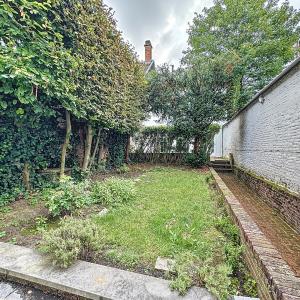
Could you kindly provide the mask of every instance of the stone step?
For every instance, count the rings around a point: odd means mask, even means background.
[[[214,160],[210,162],[212,163],[210,164],[229,164],[230,166],[230,161],[226,160]]]
[[[9,279],[16,279],[51,290],[56,290],[68,293],[72,295],[90,299],[137,300],[141,299],[180,300],[194,300],[198,299],[213,300],[217,300],[206,289],[197,287],[192,287],[185,296],[181,296],[176,292],[170,290],[169,286],[170,282],[166,280],[154,277],[122,270],[82,261],[77,261],[74,265],[67,269],[60,269],[55,267],[43,256],[35,250],[15,245],[0,242],[0,275],[4,276]]]
[[[212,167],[221,168],[231,168],[231,165],[229,164],[211,164]]]
[[[218,172],[232,172],[233,171],[231,167],[229,168],[215,168],[214,166],[214,170]]]

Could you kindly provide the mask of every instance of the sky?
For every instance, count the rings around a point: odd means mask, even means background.
[[[157,65],[168,63],[178,66],[179,65],[183,50],[187,49],[187,45],[188,33],[187,35],[188,24],[192,22],[193,18],[195,12],[201,12],[203,8],[212,6],[214,0],[104,0],[104,3],[113,8],[115,12],[115,17],[118,22],[118,27],[123,33],[123,37],[131,43],[134,47],[141,60],[144,60],[144,44],[145,40],[151,40],[153,47],[153,57]],[[296,8],[300,9],[300,0],[290,0],[290,3]]]

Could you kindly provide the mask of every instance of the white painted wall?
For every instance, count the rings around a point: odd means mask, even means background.
[[[231,153],[233,153],[236,164],[253,171],[257,174],[285,186],[291,190],[300,193],[300,63],[278,82],[264,93],[265,102],[261,103],[257,100],[240,113],[231,121],[223,126],[223,155],[227,156]],[[219,154],[220,148],[219,143],[220,137],[216,137],[215,151]]]

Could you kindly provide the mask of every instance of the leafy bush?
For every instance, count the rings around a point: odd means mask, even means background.
[[[93,252],[100,249],[103,236],[99,228],[89,220],[77,220],[71,217],[62,221],[57,229],[44,233],[42,241],[40,245],[40,250],[51,258],[53,264],[62,268],[67,268],[77,259],[89,259],[93,254]]]
[[[117,169],[116,171],[118,172],[116,173],[123,174],[130,172],[130,169],[127,164],[124,164],[118,168]]]
[[[198,154],[186,154],[185,159],[185,163],[191,166],[192,167],[196,168],[204,166],[207,162],[207,155],[206,153],[202,148]]]
[[[91,196],[94,202],[103,204],[111,206],[116,206],[122,204],[127,203],[135,198],[135,194],[134,183],[132,180],[121,179],[112,177],[108,179],[103,182],[98,182],[92,185]]]
[[[70,180],[67,180],[61,184],[58,189],[51,190],[46,196],[46,205],[49,209],[50,213],[54,216],[64,215],[72,213],[73,211],[86,205],[92,202],[89,191],[89,187],[90,183],[87,181],[76,183]]]
[[[209,291],[213,293],[218,299],[225,300],[229,299],[229,289],[231,284],[231,280],[230,276],[231,274],[231,270],[230,266],[224,263],[220,263],[216,265],[214,265],[213,261],[208,260],[204,265],[199,271],[199,275],[205,284]]]

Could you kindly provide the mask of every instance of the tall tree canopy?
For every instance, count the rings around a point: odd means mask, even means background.
[[[205,62],[207,59],[222,58],[227,67],[226,68],[232,72],[232,82],[231,87],[226,95],[232,99],[232,108],[229,112],[229,116],[235,111],[240,108],[260,89],[269,81],[282,70],[283,66],[288,62],[293,59],[294,55],[293,46],[299,38],[300,28],[299,29],[300,12],[292,8],[287,0],[280,4],[280,0],[215,0],[214,5],[210,8],[204,9],[202,14],[196,14],[193,22],[189,29],[189,48],[185,57],[185,62],[189,66],[197,65],[200,60]]]
[[[104,5],[102,0],[42,0],[38,1],[26,0],[0,0],[0,139],[1,143],[0,154],[0,186],[5,190],[20,186],[22,170],[27,181],[29,169],[33,177],[39,169],[61,166],[61,175],[63,175],[68,153],[79,159],[83,171],[91,167],[97,153],[101,152],[100,135],[101,129],[110,130],[110,136],[115,136],[122,140],[119,136],[126,133],[126,137],[137,128],[139,122],[143,116],[143,105],[145,81],[143,69],[130,45],[124,41],[116,26],[112,11]],[[75,153],[79,143],[81,150]],[[117,146],[123,151],[123,144]],[[97,131],[97,140],[93,139]],[[85,153],[79,157],[80,151]]]

